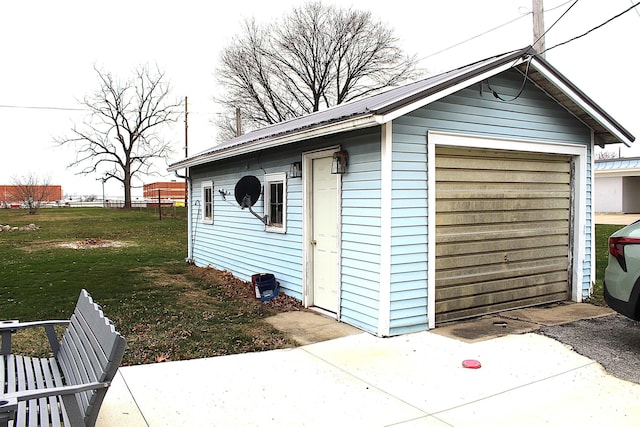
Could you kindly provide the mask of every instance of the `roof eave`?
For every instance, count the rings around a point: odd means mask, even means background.
[[[595,169],[594,172],[596,176],[616,177],[627,176],[636,176],[640,175],[640,168],[626,168],[622,169],[614,169],[610,170],[606,169]]]
[[[603,139],[606,135],[601,135],[601,145],[617,143],[622,143],[629,147],[635,139],[635,137],[571,82],[556,69],[543,59],[537,56],[531,58],[530,68],[539,73],[567,98],[571,102],[576,105],[609,134],[609,138]],[[551,96],[558,102],[570,111],[570,107],[546,91]],[[589,126],[593,129],[594,127],[585,122]],[[537,84],[540,82],[533,82]]]
[[[380,118],[372,113],[365,115],[347,119],[312,128],[304,129],[279,136],[249,142],[217,151],[208,152],[201,155],[186,159],[169,165],[168,170],[170,172],[228,158],[288,144],[308,139],[329,135],[346,131],[361,129],[378,125],[380,124]]]
[[[381,123],[388,122],[417,109],[426,106],[458,91],[492,77],[516,66],[526,61],[526,51],[520,51],[519,53],[505,59],[499,64],[494,64],[480,68],[469,73],[465,73],[455,78],[440,85],[430,89],[428,93],[415,94],[411,99],[403,100],[403,102],[387,106],[383,109],[375,111],[379,114]]]

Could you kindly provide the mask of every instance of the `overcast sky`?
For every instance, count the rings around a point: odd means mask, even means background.
[[[129,77],[138,64],[157,63],[171,81],[173,97],[189,99],[189,153],[194,154],[215,145],[215,130],[210,121],[218,110],[212,99],[216,89],[213,74],[220,51],[240,29],[243,19],[253,17],[261,21],[272,21],[303,1],[296,0],[238,0],[226,3],[223,11],[218,1],[113,0],[106,3],[86,0],[36,1],[4,1],[0,5],[0,42],[3,50],[0,71],[0,184],[9,184],[11,177],[33,172],[51,177],[51,183],[62,185],[64,194],[76,195],[101,194],[100,176],[80,176],[66,166],[76,158],[72,149],[53,147],[53,137],[68,135],[73,122],[80,123],[86,113],[64,110],[79,107],[78,100],[99,88],[93,64],[122,77]],[[522,16],[531,10],[531,0],[397,0],[393,1],[353,0],[344,2],[326,1],[344,6],[371,10],[374,16],[394,29],[404,50],[421,58],[420,66],[432,74],[532,44],[532,15]],[[637,42],[640,38],[640,13],[632,10],[616,20],[582,38],[547,52],[546,59],[636,136],[640,138],[638,70],[639,60]],[[583,33],[630,7],[636,0],[581,0],[546,34],[546,46],[550,47]],[[574,0],[545,0],[545,22],[547,30],[571,5]],[[184,154],[184,121],[183,117],[174,128],[165,133],[173,142],[175,153],[169,162],[179,160]],[[122,196],[121,186],[114,181],[106,185],[107,196]],[[165,176],[143,178],[145,183],[172,178],[162,163],[158,168]],[[636,147],[619,149],[623,156],[640,156],[639,141]],[[485,35],[478,35],[515,19],[515,21]],[[141,195],[141,190],[134,190],[134,195]],[[468,39],[473,40],[449,48]],[[608,149],[618,151],[618,145]]]

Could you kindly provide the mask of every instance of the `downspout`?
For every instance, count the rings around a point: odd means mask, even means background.
[[[186,168],[186,175],[180,175],[177,170],[174,173],[176,177],[186,180],[188,184],[187,197],[188,204],[187,209],[187,219],[188,223],[187,232],[187,236],[191,236],[192,236],[192,205],[193,201],[192,188],[192,180],[189,175],[189,168]],[[194,264],[193,255],[193,241],[190,237],[186,240],[188,240],[188,253],[185,262],[189,264]]]

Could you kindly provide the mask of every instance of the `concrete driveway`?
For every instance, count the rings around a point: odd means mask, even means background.
[[[606,373],[598,363],[573,351],[565,344],[537,333],[511,334],[490,339],[468,342],[431,332],[424,332],[391,338],[377,338],[365,332],[290,349],[120,368],[100,412],[97,426],[328,426],[332,425],[497,427],[504,426],[637,426],[640,419],[640,385],[618,379]],[[462,362],[469,359],[481,362],[480,369],[463,369]]]

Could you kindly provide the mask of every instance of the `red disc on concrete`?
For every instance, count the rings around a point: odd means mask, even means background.
[[[481,367],[481,363],[477,360],[469,359],[468,360],[464,360],[461,365],[465,368],[473,369],[477,369]]]

